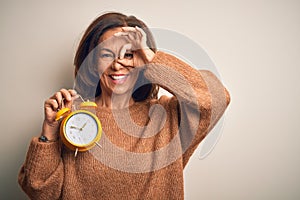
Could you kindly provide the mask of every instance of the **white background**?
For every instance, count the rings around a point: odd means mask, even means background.
[[[232,101],[227,111],[221,139],[211,154],[203,160],[199,160],[199,150],[194,154],[185,170],[185,195],[187,200],[208,199],[250,199],[299,199],[300,173],[300,134],[299,127],[300,95],[299,82],[300,68],[300,1],[294,0],[245,0],[175,1],[117,1],[113,0],[103,1],[79,1],[71,0],[61,1],[55,0],[47,1],[29,0],[25,1],[4,0],[0,1],[0,61],[1,70],[0,77],[1,96],[0,112],[1,142],[0,189],[1,199],[27,199],[17,184],[18,171],[24,159],[30,139],[40,133],[43,116],[43,101],[62,87],[73,87],[73,72],[72,59],[80,37],[91,21],[106,11],[118,11],[128,14],[132,14],[145,21],[149,27],[166,28],[180,33],[190,38],[204,48],[217,67],[225,84],[232,96]]]

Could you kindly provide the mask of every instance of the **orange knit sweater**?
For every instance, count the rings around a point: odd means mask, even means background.
[[[97,146],[87,152],[79,152],[76,158],[74,153],[62,145],[60,141],[48,143],[40,143],[37,138],[33,138],[29,147],[26,159],[20,171],[18,182],[30,198],[37,200],[42,199],[86,200],[105,199],[184,199],[183,182],[183,170],[190,157],[198,145],[217,122],[225,110],[230,100],[229,94],[220,81],[210,72],[197,70],[171,55],[158,51],[153,61],[145,68],[145,76],[152,82],[170,91],[175,96],[171,97],[163,96],[159,99],[153,99],[135,103],[125,110],[113,110],[100,107],[96,110],[103,127],[103,135],[100,142],[102,149]]]

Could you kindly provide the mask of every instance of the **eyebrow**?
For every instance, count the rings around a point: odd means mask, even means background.
[[[99,50],[99,54],[101,51],[107,51],[111,53],[115,56],[117,55],[111,50],[107,48],[100,48]],[[133,53],[133,51],[128,49],[128,51],[127,49],[125,53]]]
[[[110,52],[114,54],[115,53],[111,50],[106,48],[100,48],[99,52],[100,51],[104,50]]]

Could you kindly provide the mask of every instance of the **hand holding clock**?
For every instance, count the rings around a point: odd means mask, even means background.
[[[65,107],[71,108],[72,102],[75,99],[79,97],[76,91],[74,90],[61,89],[59,92],[57,92],[52,96],[44,102],[44,119],[41,136],[42,135],[48,138],[48,140],[54,140],[58,137],[59,129],[59,122],[55,120],[56,116],[58,110]]]

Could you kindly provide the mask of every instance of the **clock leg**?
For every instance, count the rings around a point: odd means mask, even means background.
[[[94,143],[99,147],[102,148],[102,146],[97,142]]]
[[[76,148],[75,152],[74,157],[76,157],[78,152],[78,148]]]

